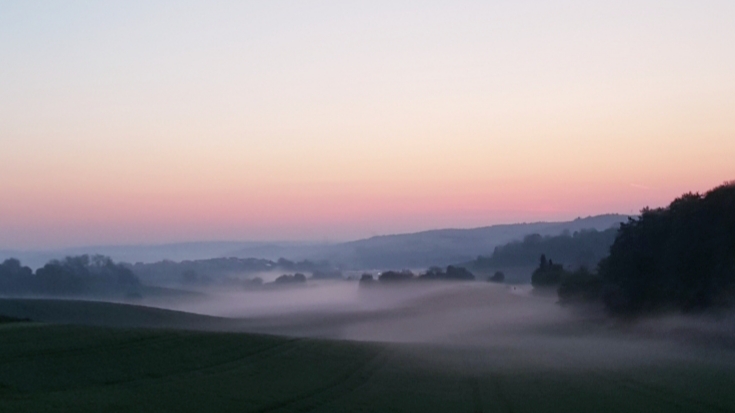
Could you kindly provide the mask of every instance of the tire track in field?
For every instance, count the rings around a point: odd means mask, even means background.
[[[467,383],[470,388],[471,394],[471,400],[473,409],[473,413],[483,413],[483,406],[481,393],[479,381],[477,373],[473,372],[472,365],[467,355],[462,356],[462,361],[465,366],[465,371],[468,371]]]
[[[719,405],[706,400],[702,400],[692,397],[680,392],[668,391],[653,385],[636,380],[630,377],[624,378],[617,378],[608,377],[600,373],[594,372],[596,376],[615,385],[640,394],[654,398],[664,403],[681,407],[694,411],[712,412],[733,413],[734,409]]]
[[[152,343],[157,343],[171,341],[181,338],[181,336],[175,335],[151,335],[132,339],[128,339],[121,342],[112,340],[108,343],[101,343],[96,345],[92,345],[53,350],[33,351],[22,354],[18,354],[6,359],[0,360],[0,365],[14,363],[23,360],[31,360],[46,357],[65,357],[82,356],[101,352],[116,351],[148,345]]]
[[[608,374],[598,371],[589,370],[588,373],[596,377],[601,381],[610,383],[619,388],[623,388],[639,394],[657,399],[663,404],[673,405],[679,408],[684,408],[691,411],[710,412],[733,413],[735,409],[719,405],[710,401],[699,399],[689,396],[684,393],[664,389],[658,386],[643,382],[632,377],[628,376],[624,378],[616,378],[617,372],[608,372]],[[568,358],[573,358],[567,353],[563,354]]]
[[[324,401],[318,402],[310,406],[307,406],[308,410],[300,409],[296,408],[300,411],[313,411],[331,404],[352,394],[360,388],[367,384],[384,366],[394,359],[394,354],[389,353],[385,348],[374,355],[366,365],[369,367],[364,370],[362,377],[355,379],[356,383],[347,386],[347,391],[343,391],[338,389],[333,391],[333,396],[328,398]]]
[[[273,345],[262,348],[246,353],[239,357],[198,367],[176,372],[154,376],[147,376],[116,381],[104,384],[110,386],[132,384],[139,384],[146,381],[170,380],[183,379],[187,376],[197,374],[201,374],[200,378],[210,377],[214,375],[220,375],[244,367],[241,363],[251,358],[258,356],[258,360],[264,360],[289,353],[296,350],[297,346],[292,345],[303,341],[299,338],[285,340]],[[288,347],[283,350],[282,347]]]
[[[473,410],[473,413],[483,413],[484,411],[482,393],[480,383],[480,376],[477,372],[473,372],[472,364],[467,355],[463,356],[465,368],[469,375],[467,379],[467,384],[470,386]],[[491,377],[492,391],[495,397],[493,398],[498,402],[500,410],[507,413],[516,413],[508,398],[502,390],[501,381],[499,374],[494,373],[488,377]]]
[[[509,399],[503,391],[502,388],[501,380],[499,375],[495,374],[493,377],[493,382],[495,389],[495,393],[499,400],[503,409],[508,413],[515,413],[515,409],[513,408],[512,404]]]
[[[257,362],[286,355],[300,349],[305,345],[312,345],[313,343],[307,342],[297,338],[289,340],[254,351],[235,358],[216,363],[187,370],[157,377],[161,379],[171,379],[173,378],[182,379],[189,375],[200,374],[200,378],[222,375],[251,365],[248,360],[254,357],[259,357],[253,362]]]
[[[58,335],[59,331],[64,330],[63,341],[59,342],[58,337],[54,337],[55,341],[53,347],[49,347],[44,350],[34,350],[34,353],[38,354],[42,352],[57,352],[72,351],[87,348],[93,348],[102,344],[91,344],[82,342],[74,335],[80,331],[72,326],[67,326],[51,325],[39,323],[34,323],[14,331],[10,331],[10,338],[4,333],[3,338],[2,347],[8,347],[22,350],[10,355],[10,358],[21,357],[29,353],[25,348],[29,345],[33,346],[40,340],[45,339],[44,335]],[[117,332],[103,329],[96,331],[86,329],[83,332],[85,341],[92,340],[105,340],[113,345],[121,340],[114,340],[117,336]],[[158,336],[150,333],[145,334],[141,334],[129,336],[123,341],[134,341],[141,338]],[[3,356],[8,356],[5,352],[7,349],[3,348]],[[40,329],[41,334],[32,334],[39,332]],[[68,336],[72,336],[71,340]]]
[[[354,369],[338,376],[329,384],[323,387],[251,410],[252,413],[268,413],[286,409],[304,412],[309,412],[340,399],[353,392],[368,382],[388,361],[389,357],[386,349],[381,349],[374,355],[360,364]]]
[[[221,355],[223,351],[229,353],[236,353],[237,355],[224,360],[192,368],[160,374],[156,374],[155,368],[136,377],[122,378],[80,386],[76,389],[86,389],[164,380],[173,380],[195,374],[204,372],[204,377],[220,374],[243,366],[242,361],[255,357],[261,360],[277,356],[296,349],[292,344],[302,340],[295,338],[284,340],[258,347],[244,354],[237,350],[242,350],[237,341],[223,343],[215,348],[209,347],[209,352],[214,352]],[[143,350],[150,349],[163,352],[175,348],[177,343],[186,342],[186,338],[193,337],[185,334],[173,334],[145,337],[145,340],[134,340],[123,345],[113,346],[104,345],[81,348],[70,349],[73,354],[66,350],[58,352],[43,352],[28,355],[27,359],[36,360],[39,355],[55,357],[56,353],[68,353],[63,355],[68,357],[75,356],[85,356],[91,354],[110,351],[118,351],[122,349],[133,349],[142,347]],[[163,348],[154,348],[161,344],[169,344]],[[225,367],[236,363],[236,366]],[[91,352],[84,352],[90,349],[94,350]],[[262,355],[271,352],[266,357]]]
[[[472,401],[473,409],[473,413],[483,413],[483,407],[481,394],[479,382],[477,377],[473,375],[473,376],[468,379],[469,385],[471,389]]]

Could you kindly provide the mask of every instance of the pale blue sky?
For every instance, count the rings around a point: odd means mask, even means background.
[[[473,226],[520,220],[561,219],[602,212],[631,212],[647,205],[659,206],[686,190],[703,190],[735,176],[735,1],[576,1],[164,2],[159,1],[51,2],[0,2],[0,199],[0,247],[219,239],[339,239],[444,226]]]

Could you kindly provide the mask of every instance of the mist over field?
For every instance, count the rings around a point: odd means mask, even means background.
[[[735,344],[735,314],[723,315],[717,320],[705,317],[671,315],[634,322],[619,322],[607,320],[601,307],[573,308],[561,306],[556,296],[534,293],[531,285],[500,285],[488,283],[418,283],[414,285],[361,287],[355,281],[322,281],[303,286],[254,292],[213,293],[191,300],[169,301],[143,300],[141,304],[231,319],[220,327],[226,331],[243,331],[291,336],[388,343],[401,343],[445,350],[434,353],[424,362],[438,367],[463,368],[452,356],[442,357],[443,351],[472,357],[472,369],[518,369],[541,367],[555,369],[621,369],[653,366],[674,362],[704,362],[735,367],[735,355],[730,350]],[[422,352],[414,352],[405,346],[405,357],[421,357]]]
[[[609,320],[600,306],[579,308],[560,305],[555,295],[535,292],[530,285],[509,285],[486,283],[419,282],[403,285],[361,287],[357,281],[327,280],[255,291],[224,291],[220,289],[170,297],[151,297],[111,302],[135,305],[129,308],[154,308],[177,311],[171,315],[161,314],[152,319],[127,316],[122,312],[97,310],[94,306],[80,313],[72,300],[67,299],[47,310],[34,310],[36,302],[47,302],[47,298],[0,301],[0,314],[18,317],[31,317],[38,321],[151,328],[160,327],[216,332],[263,333],[289,337],[328,339],[399,345],[401,357],[441,369],[483,371],[530,369],[573,370],[616,370],[667,365],[671,363],[703,363],[716,365],[720,368],[735,368],[735,313],[722,313],[718,318],[676,315],[645,318],[634,322]],[[92,305],[98,300],[111,301],[106,297],[84,299]]]

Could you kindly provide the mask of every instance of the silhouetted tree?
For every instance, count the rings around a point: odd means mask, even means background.
[[[5,294],[10,294],[28,292],[31,290],[31,285],[33,282],[33,271],[28,267],[23,267],[18,259],[11,258],[4,261],[0,266],[0,293]]]
[[[362,274],[359,280],[359,286],[362,287],[372,286],[376,284],[376,282],[372,274],[367,273],[363,273],[365,274]]]
[[[297,284],[306,282],[306,278],[304,274],[298,273],[294,275],[285,274],[278,277],[274,282],[277,284]]]
[[[475,276],[470,271],[463,267],[456,267],[449,265],[446,270],[446,279],[450,280],[461,281],[470,281],[475,280]]]
[[[539,261],[539,267],[533,272],[531,282],[533,286],[542,288],[549,287],[555,287],[560,283],[565,273],[563,266],[560,264],[554,264],[552,260],[547,260],[545,254],[542,254]]]
[[[561,303],[587,302],[594,302],[600,300],[602,293],[602,279],[597,275],[592,273],[586,267],[582,267],[572,272],[564,275],[557,290]]]
[[[109,294],[122,293],[128,294],[138,292],[140,284],[138,279],[129,268],[115,263],[108,257],[97,255],[91,257],[86,255],[68,257],[63,260],[52,260],[43,267],[36,271],[33,289],[34,293],[57,295]]]
[[[488,278],[488,281],[497,283],[501,283],[504,282],[505,278],[505,274],[501,271],[496,271],[493,275],[492,277]]]
[[[438,280],[461,281],[475,280],[475,276],[465,268],[452,266],[450,265],[444,270],[438,267],[431,267],[424,273],[419,275],[417,279],[424,280]]]
[[[381,282],[394,282],[409,281],[414,279],[414,273],[408,270],[404,270],[399,272],[397,271],[388,271],[381,273],[378,279]]]

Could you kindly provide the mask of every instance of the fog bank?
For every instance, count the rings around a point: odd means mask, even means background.
[[[307,285],[248,292],[215,293],[201,299],[159,304],[151,301],[146,304],[236,320],[235,330],[282,335],[390,343],[403,347],[408,357],[418,357],[422,363],[460,367],[465,363],[484,368],[520,368],[524,366],[579,369],[640,367],[665,362],[686,362],[694,360],[719,365],[735,366],[735,333],[727,321],[708,321],[687,317],[670,317],[664,320],[647,320],[633,324],[611,321],[598,309],[573,309],[560,306],[555,296],[535,295],[530,286],[512,286],[477,282],[463,283],[423,282],[365,287],[349,281],[310,281]]]

